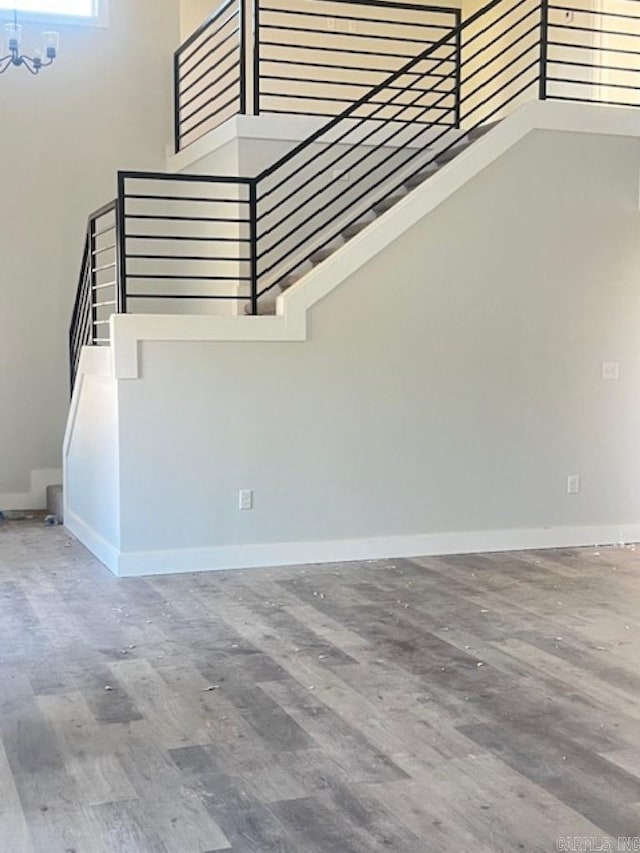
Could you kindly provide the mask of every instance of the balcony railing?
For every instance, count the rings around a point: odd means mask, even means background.
[[[320,117],[333,117],[419,53],[450,35],[452,47],[456,46],[455,28],[460,22],[460,11],[450,8],[389,0],[225,0],[211,17],[179,48],[174,57],[175,101],[175,150],[179,151],[236,114],[286,113]],[[437,79],[425,82],[425,97],[432,83],[446,87],[455,80],[459,63],[456,54],[440,68]]]

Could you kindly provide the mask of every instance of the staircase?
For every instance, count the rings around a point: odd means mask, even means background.
[[[117,199],[90,216],[70,340],[72,386],[83,346],[109,344],[109,317],[114,313],[232,313],[251,316],[277,313],[278,297],[339,251],[380,217],[397,214],[398,203],[415,191],[519,106],[536,99],[639,105],[634,73],[639,55],[640,20],[632,0],[620,0],[604,19],[594,16],[590,0],[573,0],[569,16],[565,6],[552,0],[491,0],[482,9],[447,31],[255,177],[119,172]],[[344,172],[350,175],[348,184],[339,179]]]

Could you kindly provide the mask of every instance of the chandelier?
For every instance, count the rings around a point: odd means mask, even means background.
[[[17,12],[14,12],[14,22],[5,25],[8,42],[8,54],[0,57],[0,74],[4,73],[11,66],[17,67],[24,66],[32,75],[37,75],[42,68],[51,65],[58,55],[59,41],[59,35],[55,32],[42,32],[43,48],[35,50],[32,56],[28,56],[20,52],[20,47],[22,35],[22,27],[17,21]],[[0,41],[0,55],[5,52]]]

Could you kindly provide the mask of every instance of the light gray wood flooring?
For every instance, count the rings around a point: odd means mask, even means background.
[[[640,547],[602,548],[401,560],[116,580],[61,528],[47,528],[36,520],[0,524],[0,853],[197,853],[227,850],[257,853],[430,853],[554,851],[572,839],[596,839],[616,851],[619,836],[640,836]]]

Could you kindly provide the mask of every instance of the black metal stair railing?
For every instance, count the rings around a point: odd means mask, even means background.
[[[616,0],[616,10],[595,16],[587,0],[577,0],[570,6],[554,0],[494,0],[385,79],[256,177],[245,178],[120,172],[117,200],[91,216],[70,335],[72,377],[83,345],[108,343],[109,314],[126,310],[173,313],[241,312],[256,313],[295,277],[316,264],[459,153],[469,140],[525,102],[541,98],[639,108],[640,13],[635,13],[634,0]],[[461,57],[455,78],[443,89],[441,70],[454,57]]]
[[[124,278],[119,275],[120,234],[117,200],[114,200],[89,215],[79,279],[69,332],[70,384],[73,390],[83,346],[109,345],[109,326],[111,314],[126,311],[126,303],[124,295]]]
[[[174,55],[174,126],[175,150],[179,151],[233,115],[246,112],[247,94],[246,54],[247,38],[247,27],[244,0],[224,0],[218,8],[180,47]]]
[[[176,152],[182,150],[236,114],[288,113],[314,117],[333,116],[409,60],[419,47],[424,49],[454,31],[461,18],[459,9],[399,0],[323,0],[313,3],[306,0],[225,0],[174,54],[174,124]],[[455,79],[459,62],[454,58],[440,71],[441,80]]]

